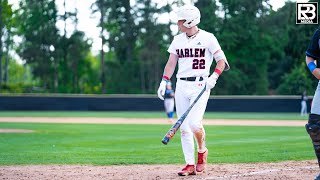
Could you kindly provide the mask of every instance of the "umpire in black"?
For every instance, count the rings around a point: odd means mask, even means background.
[[[311,112],[309,115],[309,119],[307,124],[306,125],[306,129],[312,141],[316,156],[318,160],[319,168],[320,166],[320,82],[319,80],[317,88],[315,92],[311,107]],[[316,79],[320,80],[320,29],[317,29],[314,33],[309,44],[308,48],[306,52],[306,64],[308,67],[310,71],[314,76]],[[315,177],[316,180],[320,180],[320,174]]]

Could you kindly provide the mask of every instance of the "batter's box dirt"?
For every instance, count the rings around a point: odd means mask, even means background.
[[[18,179],[22,180],[31,179],[46,179],[50,180],[54,179],[65,180],[85,179],[96,180],[106,179],[119,180],[127,179],[132,180],[141,180],[148,179],[152,180],[163,179],[184,179],[192,180],[190,179],[231,180],[237,179],[244,180],[309,180],[313,179],[315,175],[320,171],[316,164],[316,161],[286,161],[288,162],[272,163],[235,164],[209,164],[207,168],[207,172],[187,177],[180,177],[176,174],[184,165],[140,165],[118,166],[100,166],[78,165],[39,165],[17,166],[0,166],[0,179]]]

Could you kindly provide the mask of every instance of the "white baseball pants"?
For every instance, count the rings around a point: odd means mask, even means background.
[[[205,132],[202,123],[203,116],[205,111],[210,94],[210,91],[205,91],[198,101],[193,107],[186,118],[182,124],[180,128],[181,136],[181,142],[186,164],[192,165],[195,164],[194,149],[194,133],[200,130],[203,132],[203,137],[205,137]],[[196,81],[188,81],[177,79],[175,98],[177,118],[179,118],[183,115],[193,102],[205,86],[206,78],[202,81],[197,81],[200,79],[197,77]],[[197,145],[198,152],[201,151],[205,151],[206,147],[205,146],[205,140],[203,142]]]

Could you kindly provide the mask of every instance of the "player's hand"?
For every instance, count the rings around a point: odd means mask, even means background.
[[[161,100],[164,100],[164,96],[166,88],[166,81],[164,80],[162,80],[160,84],[157,92],[158,96]]]
[[[219,76],[215,71],[207,80],[206,85],[206,90],[209,90],[215,87],[216,82]]]

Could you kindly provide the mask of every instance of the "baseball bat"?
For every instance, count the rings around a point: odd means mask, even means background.
[[[206,90],[206,86],[205,86],[193,102],[183,115],[182,115],[170,129],[163,138],[162,141],[163,144],[167,145],[167,144],[172,138],[178,130],[185,119],[189,113],[192,108],[202,95],[205,91]]]

